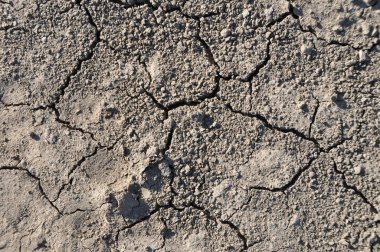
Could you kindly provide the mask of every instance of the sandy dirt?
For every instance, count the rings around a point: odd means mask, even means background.
[[[374,0],[223,0],[29,0],[0,0],[0,251],[139,251],[143,252],[286,251],[380,251],[380,1]]]

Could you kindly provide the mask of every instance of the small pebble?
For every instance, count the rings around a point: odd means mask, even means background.
[[[302,45],[301,48],[301,53],[307,55],[311,55],[313,52],[314,51],[312,47],[306,45]]]
[[[357,175],[363,175],[364,171],[364,167],[360,165],[361,166],[358,166],[354,167],[354,174]]]
[[[365,62],[369,60],[369,58],[366,53],[365,51],[361,50],[359,52],[359,61],[361,62]]]
[[[227,29],[223,29],[220,34],[221,34],[222,37],[227,37],[231,35],[231,31]]]
[[[312,178],[316,178],[316,173],[312,171],[309,173],[309,177]]]
[[[249,12],[246,8],[242,13],[242,15],[244,18],[248,17],[250,13]]]

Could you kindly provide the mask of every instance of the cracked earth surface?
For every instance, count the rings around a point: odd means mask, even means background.
[[[110,0],[42,1],[0,0],[0,215],[0,251],[369,251],[380,251],[380,35],[380,0],[235,0]]]

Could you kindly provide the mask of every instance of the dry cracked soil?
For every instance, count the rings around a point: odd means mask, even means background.
[[[205,252],[212,251],[380,251],[380,0],[117,0],[0,0],[0,251],[173,251]]]

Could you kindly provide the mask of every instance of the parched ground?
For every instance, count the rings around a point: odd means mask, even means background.
[[[190,251],[380,251],[380,1],[374,0],[149,0],[29,0],[0,0],[0,251]]]

